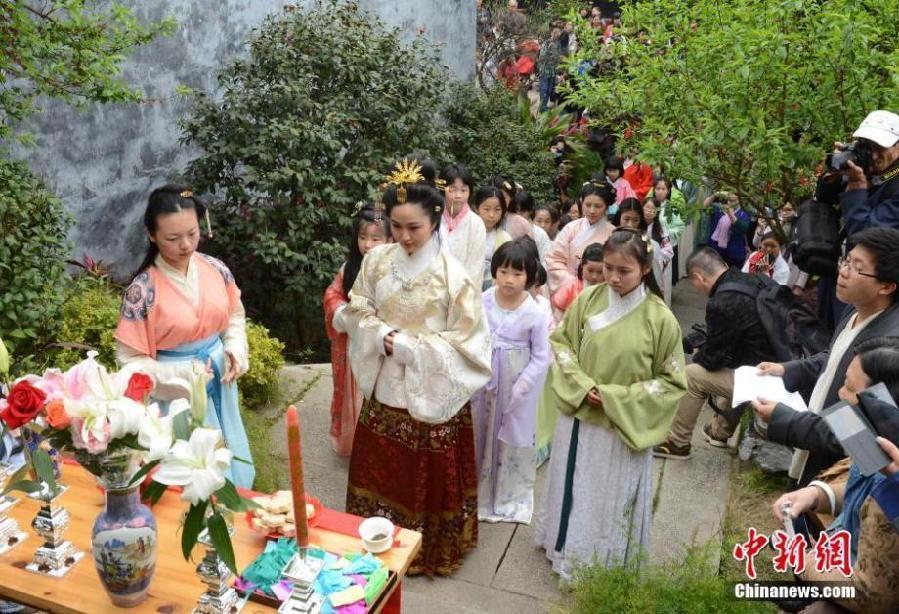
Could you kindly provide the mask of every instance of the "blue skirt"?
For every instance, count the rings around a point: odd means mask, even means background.
[[[208,403],[204,426],[221,430],[226,444],[235,457],[227,476],[237,487],[252,488],[255,474],[248,440],[240,413],[237,383],[233,382],[226,385],[222,383],[222,377],[226,370],[226,357],[223,344],[218,334],[195,342],[183,344],[172,350],[161,350],[157,352],[157,359],[161,362],[181,362],[198,360],[204,364],[211,359],[214,378],[207,384]]]

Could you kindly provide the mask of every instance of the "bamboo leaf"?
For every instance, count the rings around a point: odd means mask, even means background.
[[[4,489],[2,493],[4,495],[12,490],[11,486],[16,483],[22,481],[29,468],[28,464],[23,464],[7,481],[7,485]]]
[[[207,526],[210,538],[219,556],[226,565],[234,574],[238,574],[233,547],[224,517],[216,511],[209,518],[207,522]]]
[[[143,502],[151,506],[156,504],[162,496],[167,491],[167,486],[163,484],[153,481],[144,490],[143,496],[142,498]]]
[[[234,511],[240,511],[239,509],[241,498],[232,482],[226,479],[225,485],[216,491],[215,495],[218,503],[219,503]]]
[[[203,528],[203,522],[208,501],[204,500],[196,504],[191,506],[185,518],[182,530],[182,541],[181,539],[182,553],[185,559],[190,561],[192,551],[197,542],[198,537]]]
[[[16,481],[12,481],[7,485],[2,494],[5,495],[10,492],[19,491],[31,494],[40,491],[42,487],[41,483],[33,480],[20,480]]]
[[[47,484],[52,492],[57,492],[58,486],[54,473],[53,461],[47,452],[38,446],[32,453],[32,462],[39,479]]]
[[[142,466],[135,474],[129,482],[129,486],[139,482],[154,468],[159,464],[160,460],[155,460],[147,463]]]

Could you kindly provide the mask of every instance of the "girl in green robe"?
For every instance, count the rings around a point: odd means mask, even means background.
[[[607,282],[586,290],[574,301],[550,340],[556,355],[549,381],[559,414],[554,435],[547,489],[537,527],[537,544],[545,549],[557,573],[567,580],[576,566],[597,562],[606,565],[637,563],[649,546],[652,509],[652,447],[665,439],[686,386],[680,326],[661,298],[651,273],[652,240],[637,231],[618,229],[604,245],[604,275]]]

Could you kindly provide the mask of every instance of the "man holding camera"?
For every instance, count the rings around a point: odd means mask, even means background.
[[[886,110],[878,110],[870,113],[852,135],[858,139],[830,158],[848,178],[845,190],[839,197],[846,231],[848,236],[870,227],[882,227],[899,228],[899,115]]]
[[[774,353],[757,311],[755,299],[748,293],[720,290],[724,284],[745,285],[754,288],[760,283],[754,277],[735,269],[730,269],[717,251],[710,247],[701,247],[688,258],[686,267],[688,276],[694,288],[709,297],[705,317],[707,332],[704,342],[696,333],[685,337],[685,351],[695,351],[692,363],[686,367],[688,391],[679,404],[678,411],[667,440],[653,449],[656,457],[682,460],[691,457],[691,439],[700,411],[709,396],[731,399],[734,385],[734,368],[746,365],[753,365],[772,359]],[[717,413],[712,422],[703,427],[703,433],[710,446],[725,448],[739,421],[739,415],[727,416]]]

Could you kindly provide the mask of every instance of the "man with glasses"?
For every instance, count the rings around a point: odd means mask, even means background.
[[[818,414],[824,409],[839,401],[838,392],[845,379],[848,366],[855,354],[854,348],[863,341],[880,336],[899,336],[899,307],[895,300],[899,276],[899,230],[891,228],[869,228],[850,237],[851,251],[839,263],[839,272],[836,282],[838,298],[849,306],[837,328],[829,349],[809,358],[780,364],[765,362],[758,365],[760,372],[783,377],[787,390],[810,391],[808,412],[797,411],[783,404],[776,404],[760,399],[752,403],[757,415],[768,424],[767,435],[769,440],[796,448],[789,474],[801,487],[806,485],[822,470],[846,456],[843,449]]]

